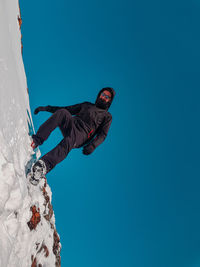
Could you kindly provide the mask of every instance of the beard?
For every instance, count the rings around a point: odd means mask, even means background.
[[[100,98],[98,98],[95,104],[96,104],[97,107],[103,109],[108,109],[110,105],[110,103],[105,101]]]

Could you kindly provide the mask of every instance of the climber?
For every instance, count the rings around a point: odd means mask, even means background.
[[[95,104],[88,102],[84,102],[80,104],[76,104],[71,106],[62,107],[52,106],[39,107],[35,109],[34,114],[37,114],[41,111],[47,111],[54,114],[45,122],[40,126],[36,134],[32,135],[33,140],[31,146],[34,149],[43,143],[49,136],[52,131],[57,127],[60,129],[64,138],[62,140],[56,147],[46,154],[32,166],[32,180],[36,185],[39,181],[41,176],[49,172],[60,162],[66,158],[71,149],[83,147],[83,155],[90,155],[105,139],[112,121],[112,117],[108,110],[112,102],[115,95],[114,89],[110,87],[105,87],[99,91]]]

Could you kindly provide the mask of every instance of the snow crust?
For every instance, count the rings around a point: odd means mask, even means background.
[[[26,168],[33,158],[37,158],[41,155],[38,149],[36,155],[32,150],[30,144],[31,144],[30,131],[35,131],[31,127],[32,121],[27,90],[27,83],[21,53],[21,34],[18,21],[19,11],[19,4],[17,0],[0,0],[0,35],[1,39],[0,46],[0,266],[15,267],[24,267],[31,266],[31,255],[36,256],[35,242],[41,245],[45,239],[45,244],[49,247],[53,248],[53,237],[52,239],[53,229],[50,235],[48,222],[43,218],[41,218],[40,226],[31,232],[27,224],[32,215],[30,208],[33,204],[40,208],[41,213],[44,211],[44,199],[41,193],[40,186],[36,187],[30,185],[26,178]],[[42,266],[55,266],[55,259],[52,252],[48,258],[40,256],[39,260]],[[49,195],[51,196],[51,190],[47,186]],[[55,222],[54,215],[51,222]]]

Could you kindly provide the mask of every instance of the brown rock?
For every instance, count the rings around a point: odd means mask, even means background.
[[[33,255],[31,256],[32,262],[31,267],[37,267],[37,262],[35,257],[33,260]]]
[[[44,244],[42,244],[42,245],[38,252],[39,254],[43,249],[45,252],[45,257],[48,257],[49,255],[49,251],[46,245]]]
[[[22,20],[20,16],[19,15],[18,18],[18,22],[21,30]]]
[[[60,267],[61,265],[60,249],[60,239],[55,229],[54,230],[54,241],[53,248],[53,252],[56,257],[56,267]]]
[[[38,207],[38,211],[35,205],[30,208],[32,212],[32,216],[29,222],[27,223],[30,229],[31,230],[36,229],[37,225],[40,221],[41,220],[40,215],[40,210]]]

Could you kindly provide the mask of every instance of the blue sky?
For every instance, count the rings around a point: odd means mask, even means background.
[[[96,1],[36,1],[32,2],[20,1],[23,22],[22,26],[23,42],[23,56],[30,95],[30,102],[32,113],[37,106],[48,105],[66,106],[86,101],[95,101],[97,93],[102,87],[111,86],[116,90],[116,97],[110,109],[113,116],[113,121],[107,139],[93,154],[87,157],[82,154],[81,149],[72,151],[65,160],[47,175],[53,194],[53,204],[56,217],[56,225],[62,241],[62,266],[79,267],[196,267],[200,266],[200,189],[199,173],[200,147],[199,138],[200,134],[199,119],[200,109],[199,105],[200,41],[199,29],[200,23],[200,5],[198,1],[130,1],[126,0]],[[42,155],[46,153],[56,145],[63,137],[57,128],[41,148]],[[51,114],[43,112],[33,117],[36,130]]]

